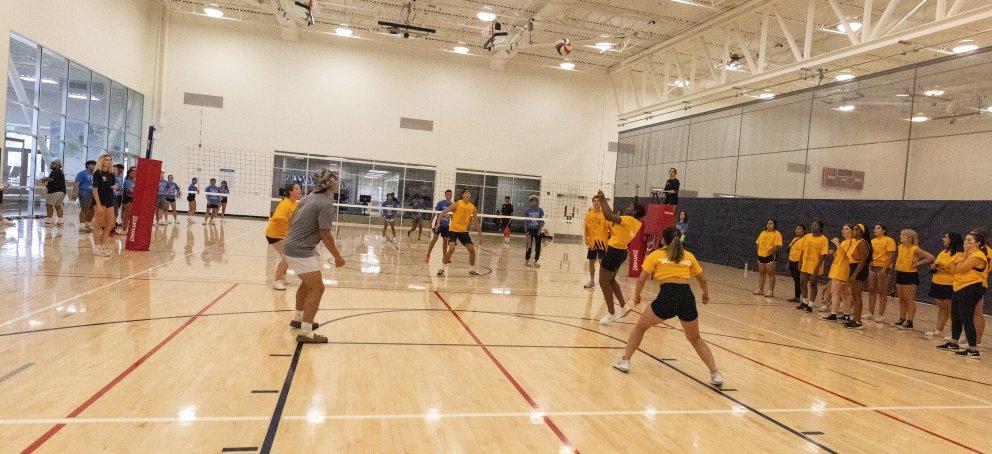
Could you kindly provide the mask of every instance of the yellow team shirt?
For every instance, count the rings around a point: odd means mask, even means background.
[[[298,202],[289,198],[283,198],[277,206],[268,222],[265,234],[268,237],[280,239],[284,239],[287,235],[291,219],[297,207]]]
[[[453,204],[453,208],[451,212],[451,217],[449,225],[449,232],[464,233],[468,232],[468,227],[471,219],[478,213],[474,204],[460,199]]]
[[[895,267],[896,271],[910,273],[918,271],[913,266],[916,260],[916,250],[920,248],[916,246],[899,244]]]
[[[888,259],[888,254],[896,251],[896,243],[891,237],[883,236],[871,240],[873,251],[873,256],[871,266],[877,267],[881,267],[885,266]]]
[[[587,213],[584,222],[585,242],[588,249],[598,249],[605,250],[609,235],[611,223],[606,220],[604,215],[601,211],[597,211],[590,209]]]
[[[798,262],[802,256],[804,248],[805,242],[805,236],[801,237],[797,237],[792,239],[790,243],[789,250],[789,262]]]
[[[936,269],[938,266],[944,267],[932,274],[932,283],[940,285],[952,285],[954,281],[954,275],[947,269],[957,256],[957,254],[951,255],[948,251],[944,250],[939,253],[934,260],[933,265]]]
[[[808,274],[819,274],[822,270],[822,263],[820,269],[813,270],[822,255],[826,255],[829,251],[829,242],[825,235],[821,235],[818,237],[814,237],[813,234],[807,234],[803,239],[803,253],[801,271]]]
[[[861,252],[858,251],[858,247],[864,239],[858,240],[857,242],[852,238],[848,249],[846,253],[847,255],[847,259],[849,264],[856,264],[860,261],[860,257],[856,256]],[[865,267],[869,266],[866,262]]]
[[[756,241],[758,257],[766,257],[771,255],[772,249],[776,246],[783,246],[783,239],[781,234],[778,230],[772,231],[763,230],[759,235]]]
[[[608,246],[617,249],[625,250],[640,229],[642,222],[630,216],[620,216],[621,223],[612,224],[610,228],[610,237],[607,243]]]
[[[989,281],[990,269],[991,267],[987,265],[983,274],[984,274],[983,285],[985,288],[989,288]],[[985,253],[987,259],[992,257],[992,248],[986,248]]]
[[[662,248],[654,251],[645,258],[642,268],[645,271],[652,274],[654,279],[658,281],[662,281],[674,279],[689,279],[702,273],[702,269],[694,255],[687,251],[684,251],[682,260],[677,263],[669,260],[667,248]]]
[[[981,283],[987,285],[988,260],[984,251],[978,250],[968,255],[968,258],[978,258],[982,262],[976,266],[986,268],[981,271],[976,271],[973,266],[965,269],[959,266],[954,275],[952,287],[954,291],[958,291],[970,285]]]
[[[829,279],[840,280],[844,281],[848,280],[850,272],[848,253],[849,248],[851,248],[853,244],[853,239],[848,239],[841,242],[834,254],[834,258],[828,276]]]

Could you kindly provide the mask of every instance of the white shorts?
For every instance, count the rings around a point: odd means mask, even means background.
[[[300,275],[315,272],[320,272],[323,268],[319,259],[315,256],[300,258],[283,255],[283,257],[286,261],[290,270],[293,270],[296,275]]]

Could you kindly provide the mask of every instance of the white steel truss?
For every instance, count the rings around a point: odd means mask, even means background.
[[[973,0],[862,0],[859,14],[852,15],[851,1],[842,4],[835,0],[748,0],[722,12],[678,35],[625,59],[610,68],[609,74],[621,121],[643,118],[654,113],[684,108],[702,100],[733,91],[754,96],[763,82],[805,70],[828,68],[850,58],[952,29],[992,19],[992,2]],[[804,17],[797,18],[797,5],[805,4]],[[783,15],[782,8],[792,7],[792,16]],[[800,26],[804,34],[796,34]]]

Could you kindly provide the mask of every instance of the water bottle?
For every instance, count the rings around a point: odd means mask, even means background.
[[[749,269],[749,265],[748,262],[745,262],[744,267],[744,277],[747,278],[748,273]]]

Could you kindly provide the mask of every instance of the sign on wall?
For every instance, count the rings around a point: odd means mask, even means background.
[[[865,173],[862,171],[858,171],[847,169],[840,169],[824,167],[822,173],[822,187],[829,188],[856,190],[863,190],[864,186]]]

